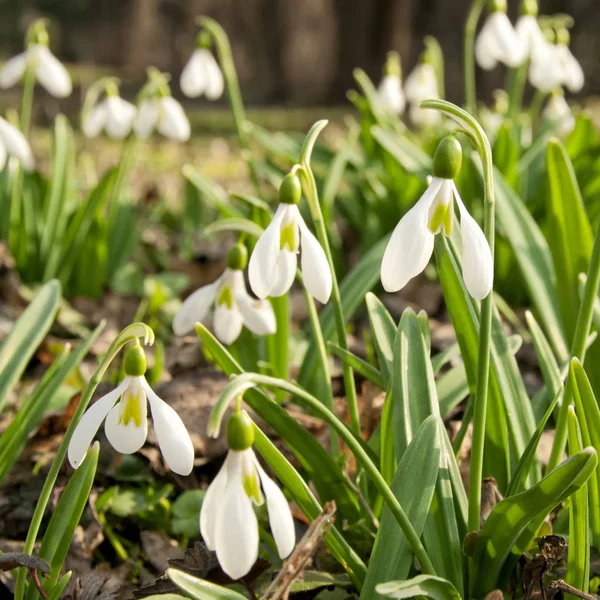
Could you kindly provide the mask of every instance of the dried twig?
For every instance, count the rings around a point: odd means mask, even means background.
[[[563,580],[556,580],[551,582],[548,588],[551,597],[555,595],[558,591],[570,594],[574,596],[583,600],[598,600],[597,596],[587,593],[581,591],[567,583]]]
[[[260,599],[263,600],[288,600],[293,584],[302,577],[304,571],[309,565],[314,552],[324,537],[328,533],[334,522],[334,516],[336,509],[334,501],[325,504],[323,511],[311,524],[307,531],[276,577]]]

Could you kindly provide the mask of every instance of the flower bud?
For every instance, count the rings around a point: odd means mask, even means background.
[[[401,77],[401,68],[400,55],[395,51],[388,52],[386,62],[384,68],[384,76],[392,76]]]
[[[499,12],[507,13],[507,4],[506,0],[491,0],[489,9],[490,13]]]
[[[462,148],[456,137],[449,135],[441,140],[437,148],[433,158],[433,173],[434,177],[446,179],[454,179],[460,170],[462,161]]]
[[[298,176],[294,173],[291,172],[283,178],[279,191],[279,199],[280,203],[291,204],[298,204],[301,198],[302,190]]]
[[[205,30],[201,30],[196,37],[196,47],[200,49],[210,49],[212,41],[211,36],[209,32]]]
[[[247,249],[245,245],[241,243],[238,243],[232,247],[228,254],[227,259],[227,264],[230,269],[237,270],[243,270],[247,266],[248,260],[248,253]]]
[[[247,412],[242,410],[231,415],[227,424],[227,442],[231,450],[238,451],[245,451],[253,445],[255,437],[254,425]]]
[[[556,44],[563,44],[568,46],[570,42],[570,36],[569,32],[567,28],[561,26],[556,29]]]
[[[123,362],[124,371],[126,375],[136,377],[142,376],[145,374],[147,367],[145,352],[142,346],[137,343],[135,346],[131,347],[126,350]]]
[[[521,6],[521,15],[528,15],[532,16],[537,17],[539,9],[537,0],[523,0]]]

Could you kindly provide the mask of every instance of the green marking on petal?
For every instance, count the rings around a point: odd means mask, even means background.
[[[429,228],[432,233],[436,234],[442,229],[447,236],[451,235],[452,227],[452,201],[446,205],[440,202],[435,208],[434,213],[429,222]]]
[[[294,252],[297,250],[296,246],[295,231],[294,224],[295,223],[291,222],[286,225],[281,227],[280,234],[280,248],[281,250],[285,249],[287,244],[287,249],[292,252]]]
[[[217,305],[221,305],[225,304],[230,310],[233,306],[233,292],[231,286],[225,285],[221,289],[217,301]]]
[[[245,492],[250,499],[254,501],[255,504],[262,504],[262,496],[258,479],[258,477],[255,472],[249,475],[243,477],[243,487]]]
[[[131,394],[123,395],[122,401],[124,404],[120,417],[119,422],[126,426],[127,426],[132,420],[137,428],[141,427],[142,423],[142,414],[141,399],[138,397]]]

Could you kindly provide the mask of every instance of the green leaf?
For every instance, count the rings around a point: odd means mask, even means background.
[[[187,164],[182,167],[182,172],[184,176],[192,185],[196,187],[201,194],[202,199],[205,203],[219,211],[222,216],[229,218],[245,216],[238,207],[232,204],[226,192],[217,184],[205,178],[200,171],[191,165]]]
[[[566,579],[567,583],[587,594],[589,588],[590,562],[589,525],[588,496],[588,485],[584,484],[572,496],[569,506],[569,541]],[[570,455],[575,455],[583,450],[582,441],[578,420],[574,408],[570,405],[568,415],[568,447]],[[595,480],[594,475],[589,480]],[[599,500],[596,495],[595,501]]]
[[[376,385],[381,389],[385,391],[386,387],[382,374],[374,367],[369,363],[349,351],[342,348],[332,342],[328,342],[327,347],[330,352],[352,367],[355,372]]]
[[[172,568],[168,568],[166,573],[170,580],[182,591],[188,596],[196,600],[246,600],[244,596],[232,590],[195,577],[187,573]]]
[[[469,387],[464,364],[459,364],[443,374],[436,381],[437,394],[439,399],[439,403],[440,413],[442,417],[448,416],[452,410],[462,402],[466,398],[469,393]]]
[[[551,242],[550,247],[556,269],[557,279],[560,283],[557,291],[568,341],[573,336],[580,303],[578,292],[578,277],[580,272],[586,272],[593,246],[593,233],[587,217],[573,168],[565,149],[557,139],[551,139],[548,144],[547,155],[547,165],[549,185],[548,204],[548,238]]]
[[[72,474],[55,508],[41,543],[38,556],[48,561],[51,566],[51,572],[44,586],[46,590],[50,590],[58,581],[65,558],[71,545],[75,529],[78,524],[87,503],[92,487],[98,462],[99,450],[99,443],[95,442],[88,452],[80,467]],[[34,586],[30,586],[27,596],[28,600],[38,598],[39,594]]]
[[[49,282],[39,290],[34,299],[13,326],[10,332],[4,341],[0,350],[0,411],[4,405],[8,394],[20,378],[37,348],[48,332],[54,320],[61,297],[61,287],[58,281],[54,280]]]
[[[241,217],[232,217],[218,220],[203,229],[203,234],[207,236],[213,235],[225,231],[233,231],[242,232],[255,237],[260,237],[264,230],[264,229],[249,219]]]
[[[370,128],[373,136],[382,147],[408,172],[426,176],[431,173],[432,163],[431,157],[405,137],[392,132],[387,131],[376,125]]]
[[[369,317],[371,331],[375,348],[379,361],[381,373],[383,377],[385,385],[384,390],[390,381],[393,367],[393,349],[397,326],[389,313],[381,301],[372,293],[368,292],[365,297],[366,304]]]
[[[182,534],[188,537],[198,537],[199,533],[199,516],[202,503],[206,492],[202,490],[189,490],[183,492],[172,504],[171,508],[172,512],[172,517],[171,528],[174,534]]]
[[[49,593],[46,600],[60,600],[64,591],[71,580],[72,574],[71,570],[63,575]]]
[[[538,483],[522,493],[504,499],[494,507],[484,525],[477,540],[473,562],[476,567],[472,593],[474,597],[482,597],[500,585],[503,580],[500,574],[504,572],[508,577],[519,558],[534,538],[539,527],[548,514],[559,504],[568,498],[585,484],[598,465],[597,452],[592,448],[587,448],[568,459],[547,475]]]
[[[523,202],[497,170],[494,177],[496,185],[496,215],[499,229],[510,245],[522,274],[522,279],[558,360],[563,362],[569,356],[557,292],[557,280],[550,249],[542,232]]]
[[[494,164],[503,175],[506,181],[514,188],[518,181],[517,164],[519,159],[520,149],[517,139],[517,132],[512,123],[505,122],[501,126],[498,131],[494,145],[493,152],[493,160]]]
[[[411,579],[403,581],[394,581],[378,585],[376,591],[381,595],[390,598],[402,599],[422,596],[436,600],[461,600],[461,596],[453,585],[444,578],[427,575],[420,575]]]
[[[345,476],[337,463],[321,444],[279,405],[258,389],[250,389],[244,395],[246,403],[266,422],[277,431],[288,444],[314,482],[323,499],[335,499],[340,514],[349,519],[355,520],[358,516],[358,501]],[[244,372],[239,365],[219,341],[204,326],[197,326],[197,332],[206,348],[220,367],[229,376]]]
[[[443,426],[436,417],[430,417],[422,424],[404,453],[393,480],[391,487],[417,534],[421,536],[435,488],[439,467],[439,456],[442,449],[439,428]],[[375,598],[375,588],[378,584],[394,578],[403,579],[407,577],[413,563],[413,554],[409,544],[389,509],[385,507],[383,512],[368,567],[366,580],[361,591],[361,599],[368,600]]]

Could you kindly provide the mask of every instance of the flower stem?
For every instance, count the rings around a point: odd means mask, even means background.
[[[477,25],[485,4],[485,0],[473,0],[465,25],[464,38],[464,63],[465,85],[465,107],[468,113],[474,114],[476,110],[476,92],[475,69],[475,38]]]
[[[593,248],[578,314],[570,354],[570,359],[577,358],[583,364],[585,359],[586,349],[586,342],[590,332],[592,322],[594,305],[600,284],[600,228],[597,228]],[[568,433],[568,407],[571,402],[571,389],[570,378],[567,377],[565,388],[557,422],[555,437],[546,472],[553,470],[560,462],[565,449]]]
[[[217,21],[209,17],[200,17],[198,21],[213,37],[216,47],[227,90],[236,131],[242,151],[242,155],[248,166],[251,178],[256,194],[260,197],[261,193],[260,182],[253,157],[250,151],[246,122],[246,116],[230,44],[227,34]]]
[[[52,463],[34,511],[22,553],[29,555],[32,554],[39,529],[64,459],[74,430],[84,413],[96,389],[112,361],[125,344],[139,337],[144,337],[146,343],[154,343],[154,333],[147,326],[140,323],[136,323],[124,329],[114,341],[109,348],[101,363],[88,383],[85,389]],[[23,600],[25,580],[27,573],[26,569],[20,568],[16,580],[14,600]],[[95,330],[96,335],[101,332],[105,325],[103,320]]]
[[[525,63],[512,70],[512,74],[511,87],[509,97],[509,103],[508,116],[513,119],[518,116],[522,106],[523,97],[525,85],[527,79],[528,65],[528,61],[525,61]]]
[[[529,113],[532,125],[536,125],[535,124],[539,118],[541,112],[542,106],[547,95],[547,94],[537,89],[530,104]]]
[[[337,278],[335,272],[335,268],[321,208],[315,179],[310,166],[310,160],[315,141],[319,133],[327,124],[327,120],[321,120],[314,124],[305,139],[301,153],[301,162],[300,176],[311,213],[319,241],[324,249],[332,275],[332,301],[339,346],[344,350],[348,350],[345,326],[345,320]],[[353,371],[350,365],[344,362],[343,367],[344,384],[352,430],[356,433],[360,434],[360,419]]]
[[[246,373],[237,377],[231,382],[223,393],[220,399],[226,399],[233,395],[237,395],[236,387],[244,390],[258,385],[286,390],[293,397],[299,398],[319,415],[336,431],[360,464],[383,498],[407,539],[424,574],[435,575],[435,570],[427,552],[411,523],[395,495],[352,431],[331,411],[318,399],[296,384],[271,377],[250,373]]]
[[[23,88],[21,109],[20,122],[20,127],[23,134],[26,138],[28,136],[30,127],[35,83],[35,68],[28,61],[23,80]]]

